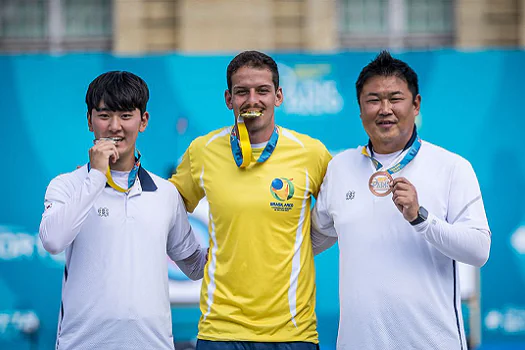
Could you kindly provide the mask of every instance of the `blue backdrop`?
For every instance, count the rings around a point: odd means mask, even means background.
[[[110,70],[129,70],[143,77],[150,86],[151,98],[148,107],[151,116],[148,128],[138,141],[145,167],[166,178],[193,138],[233,122],[233,116],[225,105],[226,67],[232,56],[189,56],[172,54],[140,57],[120,57],[104,54],[75,54],[62,56],[38,55],[16,56],[0,56],[0,144],[3,158],[0,179],[4,193],[0,206],[0,349],[53,348],[59,309],[63,256],[52,257],[43,250],[36,235],[42,211],[45,189],[50,180],[60,173],[71,171],[88,160],[87,150],[92,145],[92,136],[87,127],[84,98],[88,83],[100,73]],[[520,348],[525,341],[525,201],[523,194],[525,171],[523,112],[523,92],[525,51],[497,51],[477,52],[437,51],[398,54],[399,58],[407,61],[419,74],[422,99],[421,117],[417,121],[421,137],[470,159],[478,175],[493,236],[491,258],[482,271],[482,326],[483,344]],[[332,152],[366,143],[367,139],[360,122],[354,84],[360,70],[377,53],[353,52],[327,55],[281,54],[273,56],[279,64],[285,101],[275,116],[279,124],[321,139]],[[337,268],[337,248],[316,257],[318,292],[318,316],[321,343],[329,348],[335,344],[338,317]],[[196,335],[195,321],[199,315],[195,307],[174,308],[174,333],[179,339],[192,338]],[[38,333],[31,333],[38,319],[40,327]]]

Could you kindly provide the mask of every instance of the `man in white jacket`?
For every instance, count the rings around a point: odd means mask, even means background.
[[[419,93],[417,74],[404,62],[394,58],[384,50],[362,70],[356,84],[362,123],[369,137],[368,145],[340,153],[329,164],[312,216],[314,232],[338,238],[340,253],[340,318],[337,349],[382,350],[403,349],[467,350],[462,317],[457,261],[480,267],[488,260],[491,236],[476,176],[469,162],[462,157],[420,139],[414,123],[420,109],[421,97]]]
[[[206,250],[200,247],[189,224],[184,205],[176,188],[165,180],[145,170],[140,163],[140,155],[136,149],[136,137],[147,128],[149,117],[146,107],[149,97],[148,87],[141,78],[131,73],[114,71],[100,75],[89,86],[86,96],[88,126],[95,136],[94,146],[89,149],[89,163],[70,173],[60,175],[51,181],[45,195],[45,208],[39,232],[44,248],[54,255],[65,250],[66,257],[56,349],[174,349],[168,289],[167,255],[176,262],[183,272],[192,279],[202,278],[206,257]]]

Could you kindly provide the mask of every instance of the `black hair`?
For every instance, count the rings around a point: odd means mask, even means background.
[[[92,110],[99,108],[100,103],[103,101],[106,108],[112,111],[132,111],[136,108],[140,110],[141,116],[145,113],[149,96],[149,90],[147,85],[143,79],[132,73],[124,71],[111,71],[100,75],[91,82],[86,93],[86,103],[88,111],[88,115],[91,115]]]
[[[408,88],[411,92],[414,100],[419,93],[418,77],[414,70],[406,63],[398,59],[393,58],[387,50],[384,50],[379,53],[375,59],[362,69],[356,82],[357,99],[359,104],[361,104],[359,100],[363,87],[367,80],[375,76],[395,76],[407,81]]]
[[[272,74],[272,80],[276,91],[279,86],[279,74],[277,65],[275,61],[269,56],[263,53],[256,51],[244,51],[236,56],[229,64],[227,68],[227,82],[228,90],[231,94],[232,82],[231,78],[234,73],[239,69],[243,67],[259,68],[263,69],[266,68],[270,70]]]

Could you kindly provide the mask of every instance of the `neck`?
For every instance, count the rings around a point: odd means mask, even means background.
[[[119,158],[117,162],[113,163],[112,164],[110,160],[110,168],[111,170],[120,171],[131,171],[133,168],[135,164],[135,160],[134,153],[130,153],[132,155],[124,158]]]
[[[273,128],[272,127],[271,131],[262,130],[253,132],[248,131],[249,136],[251,144],[255,144],[262,143],[269,141],[273,132]]]
[[[408,141],[408,139],[405,141],[400,142],[402,143],[395,142],[387,143],[379,141],[381,140],[373,141],[372,140],[373,149],[374,153],[381,154],[389,154],[397,152],[403,150],[403,149],[405,145]]]

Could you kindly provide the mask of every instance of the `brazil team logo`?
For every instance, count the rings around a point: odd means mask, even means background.
[[[292,198],[294,194],[294,186],[292,182],[293,179],[289,179],[281,177],[282,178],[276,178],[271,182],[270,191],[274,198],[279,201],[284,201],[288,200]]]

